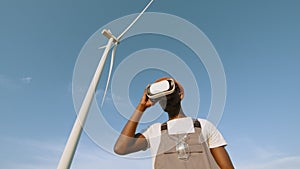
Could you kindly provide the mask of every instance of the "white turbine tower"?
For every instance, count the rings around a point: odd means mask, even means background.
[[[133,21],[117,38],[109,30],[103,29],[102,34],[108,38],[108,43],[104,47],[105,49],[94,75],[87,92],[83,101],[76,120],[73,127],[60,160],[57,169],[69,169],[71,165],[83,128],[93,97],[103,69],[105,63],[109,52],[112,46],[115,45],[112,51],[110,67],[108,77],[102,102],[103,106],[103,101],[106,94],[113,66],[115,53],[117,48],[117,46],[120,41],[125,34],[135,23],[139,19],[152,3],[155,0],[151,0],[147,5],[141,12]]]

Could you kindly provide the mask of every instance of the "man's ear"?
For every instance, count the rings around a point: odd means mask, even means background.
[[[174,80],[177,85],[179,89],[179,95],[181,100],[183,100],[184,96],[184,89],[182,85],[178,82],[175,80]]]
[[[184,96],[184,92],[181,90],[180,89],[179,95],[181,100],[183,100]]]

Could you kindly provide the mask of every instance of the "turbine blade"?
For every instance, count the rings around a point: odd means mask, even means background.
[[[110,66],[108,77],[104,93],[101,105],[102,108],[104,103],[105,98],[108,88],[108,87],[110,80],[111,75],[114,62],[114,58],[117,47],[117,44],[116,44],[113,49],[112,52]]]
[[[106,47],[106,45],[102,46],[97,49],[102,49]]]
[[[117,40],[120,41],[121,39],[125,34],[136,22],[143,14],[148,8],[152,3],[154,0],[151,0],[147,5],[141,12],[133,21],[121,34],[117,37]]]

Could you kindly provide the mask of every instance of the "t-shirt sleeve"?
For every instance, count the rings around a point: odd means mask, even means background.
[[[150,147],[149,138],[150,127],[147,128],[140,131],[140,132],[145,138],[147,142],[147,149]]]
[[[226,146],[227,144],[227,143],[220,132],[219,131],[210,121],[203,119],[199,119],[200,123],[201,123],[202,131],[203,136],[205,140],[207,140],[208,147],[210,148],[214,148],[222,146]]]
[[[146,138],[148,146],[147,148],[150,148],[151,147],[151,143],[154,144],[156,144],[158,138],[159,140],[159,137],[158,137],[160,134],[160,128],[161,124],[160,123],[156,123],[147,128],[141,131],[140,133]]]

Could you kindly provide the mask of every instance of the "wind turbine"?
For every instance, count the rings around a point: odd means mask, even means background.
[[[91,103],[98,83],[105,63],[109,52],[112,46],[114,45],[112,52],[109,72],[107,81],[103,98],[102,103],[103,106],[103,101],[107,91],[113,66],[115,53],[118,45],[122,38],[126,33],[136,22],[139,19],[152,3],[155,0],[151,0],[147,5],[133,21],[117,38],[109,30],[103,29],[102,34],[108,38],[108,43],[103,47],[99,47],[105,49],[99,63],[94,75],[87,92],[83,101],[75,122],[69,137],[62,155],[58,165],[57,169],[69,169],[71,165],[77,146],[80,138]]]

